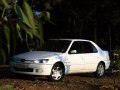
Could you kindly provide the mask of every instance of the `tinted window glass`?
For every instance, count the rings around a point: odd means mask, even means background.
[[[76,53],[82,53],[82,43],[78,41],[77,41],[73,42],[73,43],[70,49],[69,54],[72,50],[76,50]]]
[[[97,52],[97,50],[94,45],[93,45],[89,42],[82,42],[82,47],[83,45],[82,49],[83,47],[83,53],[93,53]]]
[[[46,42],[44,48],[44,50],[48,51],[61,52],[65,52],[67,49],[71,41],[65,40],[50,40]]]

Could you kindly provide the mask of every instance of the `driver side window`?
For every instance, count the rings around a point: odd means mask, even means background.
[[[82,52],[82,47],[81,42],[77,41],[73,42],[73,43],[69,51],[69,54],[71,54],[71,51],[75,51],[76,49],[76,53],[73,54],[83,53]]]

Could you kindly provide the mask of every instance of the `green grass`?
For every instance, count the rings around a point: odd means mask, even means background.
[[[3,85],[5,86],[0,86],[0,90],[15,90],[15,88],[11,85]]]

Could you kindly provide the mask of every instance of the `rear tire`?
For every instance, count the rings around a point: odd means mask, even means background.
[[[105,65],[103,63],[99,63],[96,70],[95,75],[95,77],[100,77],[104,76],[105,72]]]
[[[49,77],[50,81],[59,81],[63,79],[64,73],[64,67],[63,69],[62,65],[58,64],[55,64],[52,69],[51,72],[51,73]]]

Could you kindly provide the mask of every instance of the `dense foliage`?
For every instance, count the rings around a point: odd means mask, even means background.
[[[119,39],[119,26],[120,20],[119,22],[120,16],[119,17],[120,12],[119,3],[118,1],[106,0],[83,0],[85,1],[77,0],[66,0],[62,2],[61,5],[58,6],[53,9],[52,12],[53,15],[50,16],[54,16],[53,18],[51,17],[58,26],[55,29],[57,28],[58,30],[57,31],[53,30],[54,35],[51,35],[51,37],[57,36],[61,37],[72,38],[81,38],[90,39],[94,41],[104,48],[108,47],[107,48],[109,51],[109,48],[115,48],[113,47],[120,42]],[[56,33],[59,31],[61,31],[61,33]],[[112,44],[112,46],[110,47],[110,44]],[[55,33],[54,32],[55,31]]]
[[[50,13],[48,12],[41,12],[41,15],[40,15],[36,17],[35,16],[33,13],[33,11],[30,6],[27,2],[26,0],[22,0],[22,6],[17,2],[14,0],[10,1],[6,0],[2,0],[0,4],[0,10],[1,14],[0,21],[0,59],[4,60],[3,62],[5,65],[7,58],[8,60],[10,56],[14,54],[16,47],[16,43],[17,45],[18,41],[20,42],[27,43],[24,45],[29,46],[27,45],[28,40],[33,40],[31,39],[38,38],[40,40],[41,44],[44,43],[43,37],[43,33],[42,22],[41,18],[45,18],[47,19],[49,18],[48,14]],[[29,48],[28,46],[27,48]]]

